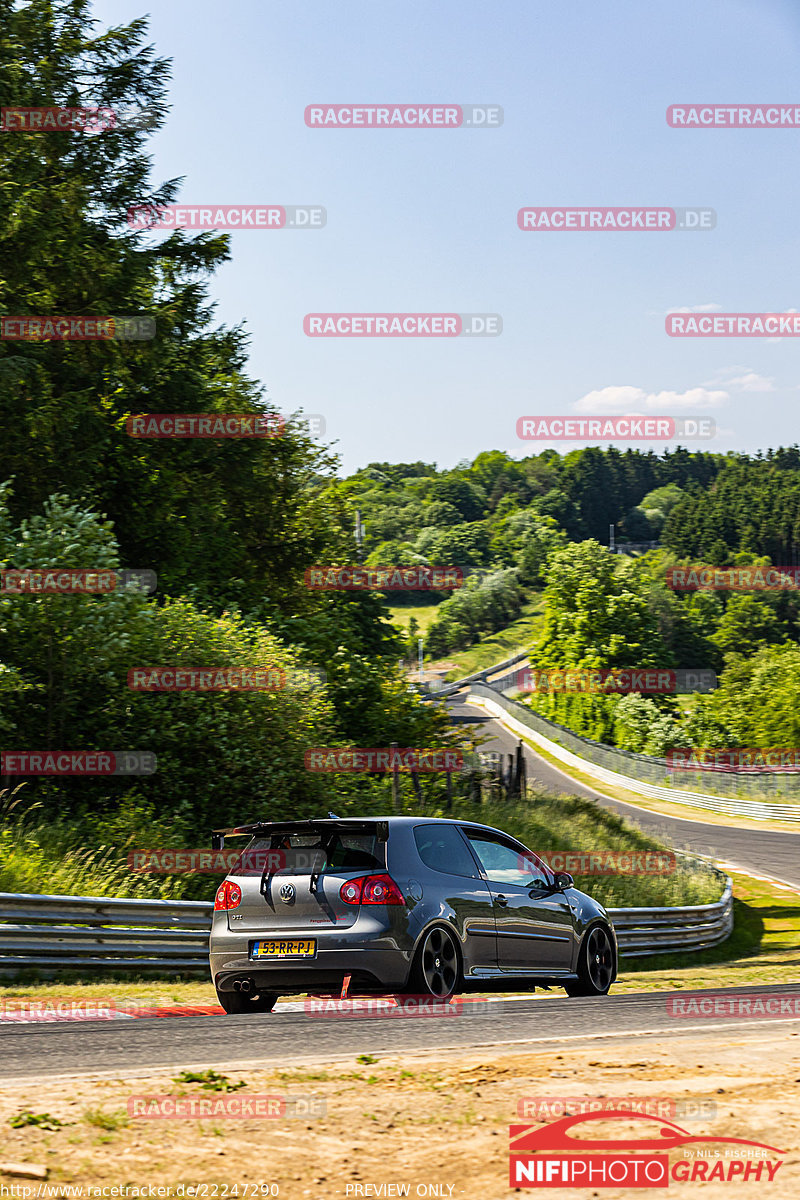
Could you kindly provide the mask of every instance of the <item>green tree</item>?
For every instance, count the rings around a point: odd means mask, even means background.
[[[656,619],[649,606],[647,584],[633,562],[615,557],[593,540],[557,550],[549,557],[546,570],[545,617],[541,635],[529,658],[537,671],[575,667],[587,670],[601,668],[641,668],[670,665],[668,652],[661,639]],[[534,693],[527,702],[540,713],[594,739],[612,740],[615,709],[620,697],[606,694],[549,691]]]
[[[688,747],[692,744],[683,722],[670,713],[660,709],[652,699],[634,693],[620,698],[614,710],[613,728],[615,744],[622,749],[663,758],[670,749]]]
[[[535,649],[537,663],[549,666],[640,667],[669,665],[655,619],[649,608],[647,587],[631,562],[615,557],[597,542],[592,540],[558,550],[549,558],[546,571],[545,620],[541,636]]]
[[[775,603],[766,597],[746,594],[733,594],[729,598],[716,630],[709,639],[726,655],[731,653],[750,657],[765,645],[782,641],[783,635],[780,622],[775,609]]]
[[[460,478],[455,474],[445,474],[436,478],[427,491],[427,498],[432,501],[441,501],[452,505],[460,512],[465,521],[475,522],[484,516],[486,505],[486,495],[483,488],[465,478]]]
[[[457,591],[440,605],[435,618],[428,630],[425,647],[430,655],[437,656],[472,645],[481,635],[492,633],[510,623],[521,611],[524,595],[519,583],[517,573],[514,569],[494,572],[481,581],[476,578],[469,579],[465,587]]]
[[[338,777],[316,775],[305,768],[305,751],[316,746],[346,744],[382,746],[405,738],[409,746],[445,742],[445,717],[410,693],[396,663],[399,636],[381,617],[378,597],[332,597],[320,623],[293,617],[294,633],[314,644],[311,652],[287,645],[283,633],[235,612],[214,614],[183,598],[160,603],[133,587],[98,596],[0,593],[0,722],[5,748],[20,750],[131,750],[153,752],[159,760],[156,775],[140,778],[35,780],[30,786],[51,816],[104,820],[124,809],[133,823],[142,810],[169,817],[177,838],[204,837],[208,827],[265,815],[314,815],[342,791]],[[59,496],[48,501],[43,512],[14,527],[9,515],[0,493],[0,567],[117,568],[120,556],[109,521]],[[278,685],[274,692],[148,692],[130,688],[129,671],[157,666],[202,669],[275,668]],[[386,624],[386,641],[375,636]]]
[[[18,518],[37,512],[49,495],[59,492],[104,512],[113,521],[124,563],[156,569],[165,592],[183,592],[220,609],[227,604],[253,605],[267,595],[287,610],[302,602],[303,568],[343,550],[340,506],[323,498],[317,479],[333,471],[333,461],[294,419],[281,437],[163,442],[134,439],[126,431],[126,418],[135,413],[263,413],[273,408],[245,372],[247,337],[242,328],[213,327],[206,280],[229,256],[229,237],[206,233],[190,237],[180,230],[160,240],[128,226],[129,208],[170,203],[178,196],[178,180],[152,184],[145,132],[126,121],[99,135],[5,132],[0,140],[0,311],[13,314],[146,314],[156,321],[156,338],[141,342],[0,343],[0,480],[15,478],[13,513]],[[148,47],[143,19],[95,34],[87,0],[0,0],[0,81],[5,106],[106,106],[128,119],[146,105],[160,126],[166,117],[169,64]]]
[[[722,729],[730,740],[723,742],[713,741],[711,745],[733,745],[767,747],[796,747],[800,736],[800,648],[795,644],[762,647],[752,658],[738,658],[730,663],[720,680],[720,687],[707,698],[703,707],[712,731]],[[696,739],[698,730],[690,724],[689,731]]]
[[[425,529],[415,543],[420,552],[424,552],[429,562],[438,565],[452,565],[464,567],[480,567],[489,565],[490,557],[489,545],[490,541],[490,532],[484,521],[475,521],[436,530],[432,537],[429,530]]]

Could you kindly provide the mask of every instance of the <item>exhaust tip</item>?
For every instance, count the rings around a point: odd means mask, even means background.
[[[251,989],[251,980],[246,979],[241,981],[239,985],[240,990],[244,993],[249,993]]]

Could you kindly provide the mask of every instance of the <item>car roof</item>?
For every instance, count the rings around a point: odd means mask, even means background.
[[[333,818],[305,818],[258,821],[239,826],[233,829],[215,830],[216,833],[252,832],[289,829],[311,829],[322,827],[333,829],[337,827],[361,827],[373,824],[382,824],[391,828],[416,825],[421,824],[461,825],[503,834],[503,830],[478,822],[464,819],[431,817],[421,814],[411,816],[407,815],[387,814],[363,816],[350,815]]]

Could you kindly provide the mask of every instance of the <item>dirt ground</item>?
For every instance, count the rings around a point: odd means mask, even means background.
[[[487,1052],[418,1054],[300,1065],[282,1070],[255,1063],[245,1069],[224,1065],[210,1053],[208,1066],[245,1087],[229,1093],[173,1081],[176,1069],[120,1077],[70,1077],[4,1082],[0,1085],[0,1162],[38,1164],[48,1167],[47,1185],[0,1173],[0,1196],[24,1196],[23,1186],[29,1197],[113,1195],[139,1195],[147,1185],[168,1185],[162,1196],[192,1195],[190,1186],[200,1184],[198,1196],[277,1195],[286,1200],[406,1195],[491,1200],[514,1193],[509,1184],[509,1124],[540,1126],[548,1122],[520,1115],[519,1102],[531,1097],[653,1097],[706,1103],[698,1112],[669,1117],[693,1135],[746,1138],[786,1151],[773,1182],[670,1182],[668,1194],[719,1198],[735,1189],[785,1200],[800,1195],[800,1034],[794,1025],[778,1023],[752,1031],[733,1030],[712,1043],[708,1036],[607,1039],[575,1048],[551,1045],[534,1053]],[[127,1116],[129,1097],[181,1093],[216,1103],[255,1095],[282,1096],[327,1109],[323,1115],[256,1118],[140,1118]],[[547,1188],[550,1197],[617,1197],[643,1194],[614,1188]],[[8,1123],[26,1109],[64,1122],[52,1129],[30,1124],[15,1128]],[[627,1136],[629,1130],[605,1122],[586,1136]],[[672,1162],[684,1152],[673,1148]]]

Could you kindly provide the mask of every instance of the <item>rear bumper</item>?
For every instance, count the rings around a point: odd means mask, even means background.
[[[403,948],[391,934],[375,939],[369,947],[364,948],[363,933],[340,932],[334,937],[318,936],[317,955],[311,959],[251,960],[248,949],[254,937],[222,930],[217,936],[212,932],[210,947],[210,968],[215,985],[221,991],[232,991],[235,982],[247,978],[261,988],[280,992],[340,989],[346,975],[352,976],[351,991],[382,991],[403,988],[407,983],[413,955],[413,944]]]
[[[227,912],[215,912],[210,936],[209,953],[212,978],[220,991],[230,991],[237,980],[250,979],[260,988],[281,993],[340,989],[345,976],[352,976],[351,990],[381,991],[402,989],[408,980],[415,946],[414,936],[409,928],[408,911],[405,907],[362,906],[351,925],[299,925],[294,928],[267,924],[255,929],[230,928]],[[256,959],[250,959],[250,946],[256,940],[299,937],[316,939],[317,952],[314,958]]]

